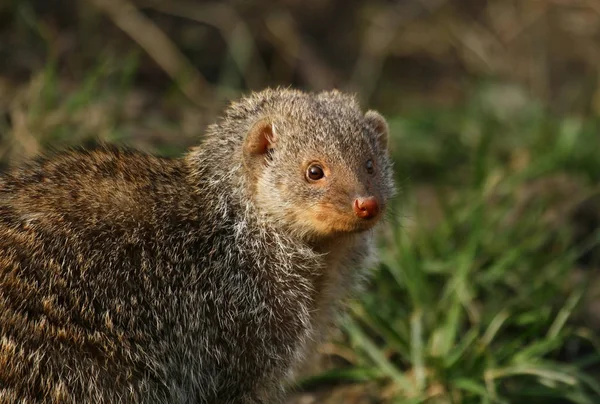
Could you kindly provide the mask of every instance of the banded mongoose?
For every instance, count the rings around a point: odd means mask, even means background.
[[[391,162],[387,150],[388,126],[379,112],[362,112],[353,97],[337,91],[313,93],[279,89],[254,93],[229,106],[218,121],[209,127],[200,145],[179,159],[168,159],[105,146],[92,151],[74,150],[59,153],[12,169],[0,177],[0,403],[62,402],[73,403],[269,403],[283,400],[286,381],[323,334],[342,298],[359,284],[373,252],[373,231],[394,192]]]

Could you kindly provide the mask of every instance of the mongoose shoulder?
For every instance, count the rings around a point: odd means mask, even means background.
[[[105,146],[93,151],[67,151],[14,168],[0,176],[0,402],[82,402],[249,403],[280,402],[286,380],[330,321],[336,304],[357,285],[371,255],[373,231],[394,191],[392,171],[387,149],[388,124],[376,111],[362,112],[354,98],[339,92],[305,93],[293,90],[267,90],[252,94],[229,106],[217,122],[209,127],[200,145],[179,159],[166,159]]]

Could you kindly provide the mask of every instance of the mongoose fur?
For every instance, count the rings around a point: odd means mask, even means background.
[[[353,97],[336,91],[314,93],[277,89],[254,93],[227,108],[221,120],[209,127],[201,144],[179,159],[166,159],[105,146],[93,151],[67,151],[12,169],[0,177],[0,403],[62,402],[73,403],[266,403],[282,401],[286,381],[326,328],[340,300],[355,288],[372,257],[372,232],[394,191],[391,164],[387,149],[388,124],[376,111],[362,112]]]

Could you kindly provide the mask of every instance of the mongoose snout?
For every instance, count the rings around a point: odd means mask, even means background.
[[[379,214],[380,208],[379,203],[376,197],[372,196],[365,198],[357,198],[354,202],[354,211],[357,216],[364,219],[371,219],[375,218]]]

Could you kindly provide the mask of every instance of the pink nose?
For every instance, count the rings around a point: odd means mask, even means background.
[[[365,198],[357,198],[354,203],[354,208],[355,214],[359,217],[364,219],[368,219],[373,218],[377,216],[380,210],[379,205],[377,198],[372,196]]]

